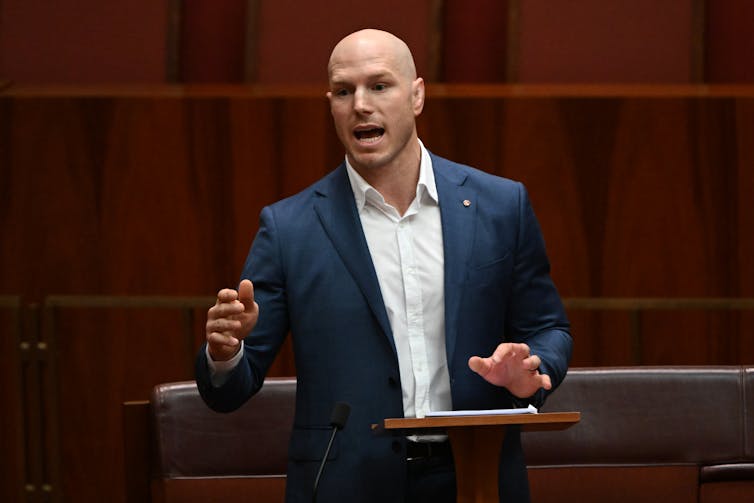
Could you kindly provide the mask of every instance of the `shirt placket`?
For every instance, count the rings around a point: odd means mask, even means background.
[[[400,266],[404,289],[404,298],[406,310],[407,335],[410,351],[410,356],[414,374],[415,388],[414,400],[416,417],[424,417],[429,410],[429,372],[424,331],[423,306],[421,287],[413,248],[410,222],[408,217],[401,220],[398,226],[397,236],[400,258]]]

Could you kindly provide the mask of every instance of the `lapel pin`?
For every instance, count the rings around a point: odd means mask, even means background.
[[[465,199],[462,204],[466,207],[470,207],[471,205],[471,201],[467,199]]]

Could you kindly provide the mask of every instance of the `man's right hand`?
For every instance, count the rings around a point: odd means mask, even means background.
[[[254,300],[253,284],[250,280],[246,279],[240,282],[238,291],[231,289],[223,289],[218,292],[216,304],[209,309],[206,327],[206,338],[210,357],[215,361],[226,361],[233,357],[239,350],[243,339],[253,329],[257,322],[259,311],[258,305]]]

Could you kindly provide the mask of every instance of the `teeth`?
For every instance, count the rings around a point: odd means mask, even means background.
[[[374,128],[374,129],[355,131],[354,136],[360,141],[370,143],[374,142],[378,140],[382,137],[384,133],[384,129],[380,128]]]

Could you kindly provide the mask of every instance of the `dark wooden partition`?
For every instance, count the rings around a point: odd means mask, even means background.
[[[201,87],[159,87],[116,89],[62,89],[10,87],[0,94],[0,294],[15,294],[42,306],[33,362],[38,396],[44,397],[33,423],[42,436],[27,470],[49,488],[49,497],[78,501],[120,500],[123,489],[120,402],[145,398],[152,384],[191,378],[191,357],[201,341],[203,315],[218,288],[235,285],[263,206],[303,188],[336,166],[344,154],[333,132],[323,88]],[[433,152],[526,183],[542,226],[558,287],[565,298],[641,297],[754,298],[754,205],[754,87],[553,87],[430,86],[425,112],[420,118],[420,137]],[[576,338],[574,365],[655,364],[742,364],[754,357],[754,316],[750,310],[701,310],[693,304],[677,309],[590,309],[589,302],[573,301],[568,304]],[[176,306],[153,297],[151,307],[120,298],[126,296],[199,296]],[[287,376],[296,372],[289,349],[285,348],[272,373]],[[10,342],[1,362],[16,366],[17,354]]]
[[[0,402],[3,411],[0,415],[0,501],[15,501],[24,496],[22,483],[24,472],[25,431],[22,410],[24,402],[22,383],[22,350],[20,346],[22,339],[22,310],[21,299],[15,296],[0,295],[0,352],[3,356],[0,360]]]

